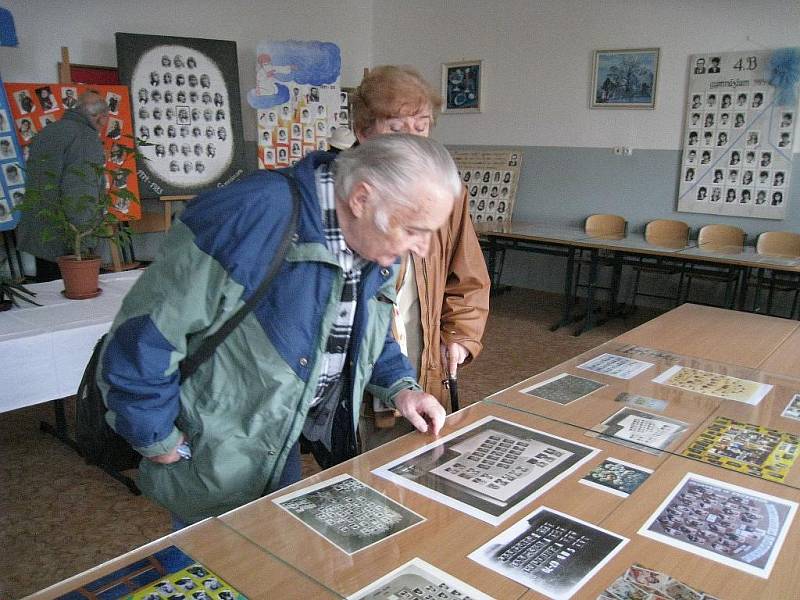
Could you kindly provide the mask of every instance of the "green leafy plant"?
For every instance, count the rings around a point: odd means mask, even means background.
[[[87,162],[68,167],[66,173],[84,181],[96,180],[101,182],[99,194],[59,195],[60,174],[50,170],[44,170],[45,183],[38,186],[27,185],[24,201],[17,206],[21,211],[36,214],[45,224],[40,234],[44,241],[60,239],[78,261],[91,255],[90,249],[98,239],[105,239],[118,246],[130,241],[132,229],[118,226],[120,219],[110,211],[110,207],[128,206],[132,203],[139,204],[139,199],[129,189],[110,186],[109,182],[126,180],[132,171],[124,167],[110,168],[103,164]],[[136,149],[122,144],[118,144],[119,151],[125,156],[130,154],[139,155]],[[54,195],[58,195],[58,202],[52,202]],[[46,165],[47,156],[41,159]]]
[[[19,306],[19,300],[39,306],[42,306],[34,300],[36,293],[29,290],[22,285],[22,279],[14,279],[11,275],[6,272],[5,264],[9,260],[4,257],[0,267],[0,311],[3,306],[11,307],[9,305]]]

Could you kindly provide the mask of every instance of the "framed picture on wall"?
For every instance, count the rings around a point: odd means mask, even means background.
[[[442,81],[443,113],[481,113],[483,102],[483,83],[482,60],[446,63],[442,64]]]
[[[654,109],[655,103],[659,55],[659,48],[611,50],[595,50],[592,73],[590,108],[625,108]]]

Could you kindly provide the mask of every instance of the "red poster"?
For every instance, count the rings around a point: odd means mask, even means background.
[[[134,148],[134,141],[128,87],[119,85],[101,85],[38,83],[5,83],[6,90],[18,138],[23,150],[23,157],[27,160],[27,148],[36,134],[50,123],[60,119],[66,109],[75,105],[80,94],[89,90],[97,91],[109,103],[110,117],[106,129],[100,133],[106,155],[107,185],[111,190],[125,188],[140,198],[134,155],[121,150],[122,146]],[[108,208],[121,220],[137,220],[142,216],[139,203],[128,202],[112,194],[115,203]]]

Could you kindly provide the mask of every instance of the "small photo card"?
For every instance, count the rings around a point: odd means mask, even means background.
[[[614,581],[599,598],[613,600],[717,600],[710,595],[697,590],[666,574],[645,567],[639,564],[634,564],[627,569],[625,573]]]
[[[615,401],[630,406],[638,407],[661,412],[666,408],[668,404],[666,401],[639,395],[622,392],[615,399]]]
[[[638,450],[657,455],[685,432],[688,427],[687,423],[660,415],[656,415],[630,407],[624,407],[611,416],[587,434],[594,436]]]
[[[477,563],[555,600],[565,600],[571,597],[627,544],[628,539],[584,521],[546,507],[542,506],[470,554],[469,558]]]
[[[466,427],[412,452],[374,470],[375,474],[406,488],[496,526],[567,477],[599,452],[597,449],[495,417],[488,416]]]
[[[741,402],[755,406],[771,391],[773,385],[738,378],[727,375],[719,374],[692,368],[675,365],[655,378],[654,382],[714,397]]]
[[[348,596],[348,600],[409,600],[430,598],[435,599],[492,600],[491,597],[447,573],[433,566],[419,558],[414,558],[352,595]]]
[[[679,483],[639,530],[638,534],[762,578],[768,578],[776,560],[797,510],[798,503],[688,472]]]
[[[781,416],[787,418],[795,420],[800,420],[800,394],[795,394],[785,408],[781,414]]]
[[[341,550],[350,555],[388,538],[424,521],[424,518],[347,474],[344,474],[276,498],[272,501]]]
[[[609,457],[590,471],[585,477],[581,479],[580,483],[623,497],[629,496],[652,474],[652,470],[617,459]]]
[[[601,388],[606,387],[606,384],[566,373],[562,373],[554,377],[535,384],[519,391],[523,393],[563,405],[573,402],[587,396]]]
[[[577,366],[578,368],[605,375],[626,380],[631,379],[653,366],[654,364],[630,358],[607,353],[605,353]]]

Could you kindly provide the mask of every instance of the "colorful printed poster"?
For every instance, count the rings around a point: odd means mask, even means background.
[[[687,448],[683,453],[687,457],[772,481],[783,482],[800,454],[800,436],[753,424],[741,423],[725,417],[717,417]]]
[[[476,223],[502,223],[511,221],[515,203],[523,155],[521,149],[498,151],[451,151],[463,182],[467,189],[470,219]]]
[[[780,551],[798,507],[794,502],[692,473],[688,472],[637,533],[644,536],[762,578],[768,578]]]
[[[717,600],[715,597],[693,588],[667,574],[649,569],[639,564],[635,564],[627,569],[625,573],[611,584],[597,600],[605,600],[635,599],[647,600]]]
[[[20,212],[14,208],[23,200],[25,191],[25,173],[22,167],[22,149],[14,132],[12,113],[5,90],[0,79],[0,174],[0,227],[0,231],[15,229],[20,217]]]
[[[585,476],[581,479],[580,483],[623,497],[627,497],[632,493],[652,474],[652,470],[617,459],[609,457],[595,467]]]
[[[139,145],[141,156],[138,173],[143,197],[152,198],[167,195],[192,195],[211,187],[222,187],[240,178],[245,171],[237,48],[235,41],[121,33],[115,33],[120,80],[131,88],[136,138],[148,143]]]
[[[93,600],[99,598],[106,600],[155,600],[165,598],[183,598],[195,600],[247,600],[247,598],[225,581],[203,565],[198,563],[175,546],[170,546],[143,559],[139,560],[59,597],[59,600]]]
[[[77,97],[85,91],[94,90],[105,98],[109,106],[110,117],[105,130],[100,132],[106,155],[106,183],[112,199],[111,211],[121,220],[139,219],[141,215],[140,204],[114,194],[114,190],[127,190],[139,199],[139,187],[136,175],[136,161],[132,152],[126,152],[122,147],[133,148],[134,142],[128,88],[124,86],[44,83],[6,83],[5,88],[9,98],[18,139],[22,149],[21,165],[28,157],[28,147],[36,134],[49,124],[60,119],[66,110],[77,106]]]
[[[328,139],[338,127],[351,127],[347,93],[340,90],[341,55],[339,47],[331,42],[290,40],[279,42],[264,42],[258,45],[256,56],[256,87],[248,93],[248,102],[257,112],[259,169],[270,169],[286,167],[294,164],[310,152],[328,149]]]
[[[692,368],[675,365],[655,378],[653,382],[724,399],[736,401],[751,405],[757,405],[772,389],[773,385],[738,378],[722,374],[714,373]]]
[[[678,204],[678,211],[774,219],[783,219],[787,211],[792,167],[792,156],[797,128],[798,104],[795,78],[790,74],[800,69],[800,47],[691,55],[689,65],[689,83]]]

